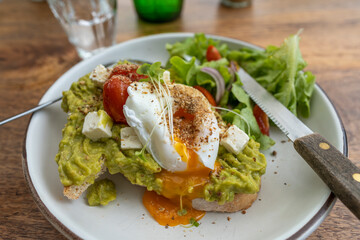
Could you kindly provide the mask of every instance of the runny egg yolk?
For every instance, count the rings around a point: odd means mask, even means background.
[[[194,150],[187,148],[185,144],[181,142],[180,138],[175,138],[174,148],[181,157],[182,161],[187,163],[187,170],[180,172],[171,172],[163,170],[155,177],[162,179],[162,190],[161,194],[167,198],[171,199],[176,198],[180,196],[191,199],[197,198],[203,196],[203,188],[209,180],[209,175],[212,170],[204,166],[202,162],[200,162],[198,156]]]
[[[174,148],[181,157],[182,161],[187,163],[187,170],[180,172],[170,172],[163,169],[160,173],[156,174],[156,178],[160,178],[162,181],[162,187],[161,196],[154,192],[146,191],[143,198],[143,204],[158,223],[164,225],[175,226],[181,224],[188,224],[191,218],[198,220],[202,218],[205,214],[205,212],[196,210],[192,208],[192,199],[203,197],[204,191],[204,187],[209,181],[209,176],[212,170],[204,166],[202,162],[200,162],[197,154],[192,149],[188,149],[184,143],[179,138],[175,138]],[[215,162],[215,171],[219,170],[220,166],[219,162]],[[186,215],[178,214],[181,209],[185,209]]]
[[[192,208],[186,208],[186,215],[178,215],[181,208],[179,204],[168,199],[152,191],[145,191],[143,198],[143,203],[149,212],[157,222],[161,225],[166,226],[166,225],[171,226],[176,226],[181,224],[185,225],[189,224],[191,217],[197,221],[201,219],[206,213],[203,211],[196,210]]]

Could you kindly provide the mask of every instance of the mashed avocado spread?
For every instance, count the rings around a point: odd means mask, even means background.
[[[87,195],[88,202],[90,206],[97,206],[101,205],[105,206],[106,205],[110,202],[116,199],[116,192],[115,185],[111,180],[107,179],[104,179],[97,181],[92,185],[90,186],[88,190]]]
[[[136,155],[134,150],[120,150],[120,131],[123,125],[114,123],[112,130],[112,137],[101,139],[95,142],[89,139],[81,133],[85,117],[88,112],[95,111],[103,109],[102,98],[102,89],[98,87],[90,80],[89,75],[85,75],[76,82],[74,82],[69,90],[63,93],[62,109],[69,114],[68,120],[62,132],[63,138],[59,145],[59,151],[55,158],[58,165],[58,169],[61,182],[64,186],[79,185],[86,183],[92,184],[104,165],[105,165],[111,174],[121,173],[133,184],[144,186],[149,190],[153,190],[159,193],[161,192],[162,180],[156,177],[155,173],[159,173],[161,168],[156,161],[152,158],[150,154],[146,154],[146,158],[141,158]],[[220,145],[217,161],[221,164],[221,171],[211,174],[209,182],[205,187],[204,192],[204,198],[208,201],[217,201],[222,204],[228,201],[232,201],[236,193],[255,193],[259,191],[260,185],[260,177],[265,173],[266,165],[266,161],[264,155],[259,152],[260,144],[251,139],[243,151],[237,155],[230,153]]]

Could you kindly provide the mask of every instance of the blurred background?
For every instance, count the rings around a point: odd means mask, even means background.
[[[169,32],[200,32],[234,38],[249,42],[262,47],[269,45],[280,45],[285,38],[303,28],[300,46],[304,58],[308,64],[308,69],[317,76],[317,81],[330,97],[338,111],[348,132],[350,159],[360,159],[360,136],[357,132],[359,111],[360,71],[360,1],[356,0],[341,1],[337,0],[253,0],[251,6],[240,8],[230,8],[222,5],[220,0],[184,0],[181,15],[172,21],[161,23],[152,23],[139,19],[132,0],[118,0],[117,5],[117,20],[115,42],[119,43],[146,35]],[[46,1],[16,0],[0,0],[0,119],[14,115],[37,104],[41,97],[57,78],[81,60],[75,48],[69,41],[65,32],[51,11]],[[62,235],[45,219],[36,206],[23,177],[21,162],[22,145],[29,115],[0,128],[0,239],[37,239],[40,234],[48,239],[65,239]],[[355,218],[341,203],[337,202],[332,212],[309,239],[357,239],[360,235],[359,223]]]

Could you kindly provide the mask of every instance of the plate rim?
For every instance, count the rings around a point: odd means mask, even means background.
[[[56,218],[46,206],[39,196],[32,181],[29,171],[28,165],[26,143],[30,124],[35,113],[33,113],[30,118],[27,125],[23,142],[22,153],[22,166],[24,175],[27,185],[29,188],[34,201],[41,212],[50,223],[62,234],[69,239],[82,239],[82,238],[65,226],[60,220]],[[291,235],[288,239],[295,239],[304,238],[311,234],[321,223],[326,217],[329,214],[335,203],[337,198],[331,191],[329,196],[323,205],[314,216],[297,231]],[[113,48],[126,43],[159,37],[174,36],[187,37],[192,36],[196,33],[186,32],[181,33],[166,33],[154,34],[131,39],[117,44],[96,55],[89,59],[92,59],[97,56],[105,54]],[[332,107],[339,122],[343,135],[343,154],[348,158],[348,145],[347,134],[340,116],[332,101],[324,90],[316,82],[316,90],[319,90],[329,102]],[[221,41],[225,40],[241,42],[244,45],[250,46],[254,48],[263,49],[265,48],[238,39],[209,34],[206,34],[207,37],[214,37]],[[49,87],[41,98],[40,103],[42,102],[45,95],[63,75],[78,65],[88,60],[83,60],[76,64],[65,72]]]

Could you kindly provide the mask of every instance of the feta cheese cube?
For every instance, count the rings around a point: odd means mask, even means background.
[[[91,72],[90,77],[90,79],[98,86],[102,88],[105,82],[108,78],[110,76],[111,70],[107,68],[100,64]]]
[[[101,138],[108,138],[112,136],[111,127],[112,129],[113,123],[113,122],[110,116],[103,110],[99,110],[98,112],[90,112],[86,115],[83,126],[82,133],[87,137],[94,141],[96,141],[100,139]]]
[[[135,132],[131,127],[123,127],[125,128],[121,128],[121,149],[141,149],[143,146]]]
[[[249,140],[249,136],[243,131],[236,126],[235,125],[231,125],[226,131],[223,135],[221,139],[220,144],[225,147],[228,151],[234,153],[234,154],[238,154],[244,149],[247,144]]]

